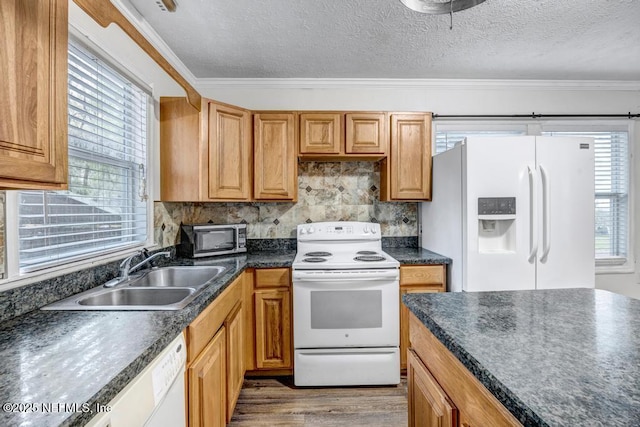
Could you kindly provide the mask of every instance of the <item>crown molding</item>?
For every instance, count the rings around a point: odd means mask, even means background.
[[[279,79],[275,78],[253,79],[231,78],[198,78],[195,83],[195,87],[199,90],[234,88],[239,89],[344,89],[348,88],[373,89],[442,89],[455,90],[484,89],[499,90],[503,89],[540,90],[562,90],[566,91],[585,90],[599,90],[640,91],[640,81],[611,81],[589,80],[541,80],[455,79],[363,79],[354,78],[342,79],[288,78]]]
[[[186,80],[196,89],[198,80],[194,75],[146,20],[128,0],[111,0],[111,2],[126,18],[158,51],[176,70]]]

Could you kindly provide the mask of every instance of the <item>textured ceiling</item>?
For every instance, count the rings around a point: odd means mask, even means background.
[[[396,0],[179,0],[176,13],[162,12],[153,0],[129,0],[197,78],[440,78],[509,79],[640,80],[640,0],[488,0],[474,8],[453,14],[453,30],[449,29],[449,15],[425,15],[409,10]]]

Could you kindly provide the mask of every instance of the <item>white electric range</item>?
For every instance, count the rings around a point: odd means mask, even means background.
[[[380,224],[342,221],[302,224],[297,227],[297,252],[293,265],[294,384],[300,386],[373,385],[396,384],[400,382],[399,331],[399,262],[381,250]]]

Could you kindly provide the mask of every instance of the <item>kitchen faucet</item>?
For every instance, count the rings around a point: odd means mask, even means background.
[[[151,261],[156,258],[162,256],[169,258],[171,255],[169,251],[159,252],[148,256],[148,251],[146,250],[138,251],[125,259],[120,265],[120,275],[116,278],[105,283],[103,287],[112,287],[129,279],[130,274]],[[136,256],[141,255],[145,258],[140,262],[132,267],[131,268],[131,263]]]

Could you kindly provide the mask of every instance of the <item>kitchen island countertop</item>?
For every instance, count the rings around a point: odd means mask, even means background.
[[[407,294],[402,301],[422,323],[509,411],[525,425],[540,426],[640,426],[640,301],[602,290],[584,289],[560,289],[527,291],[430,294]]]

